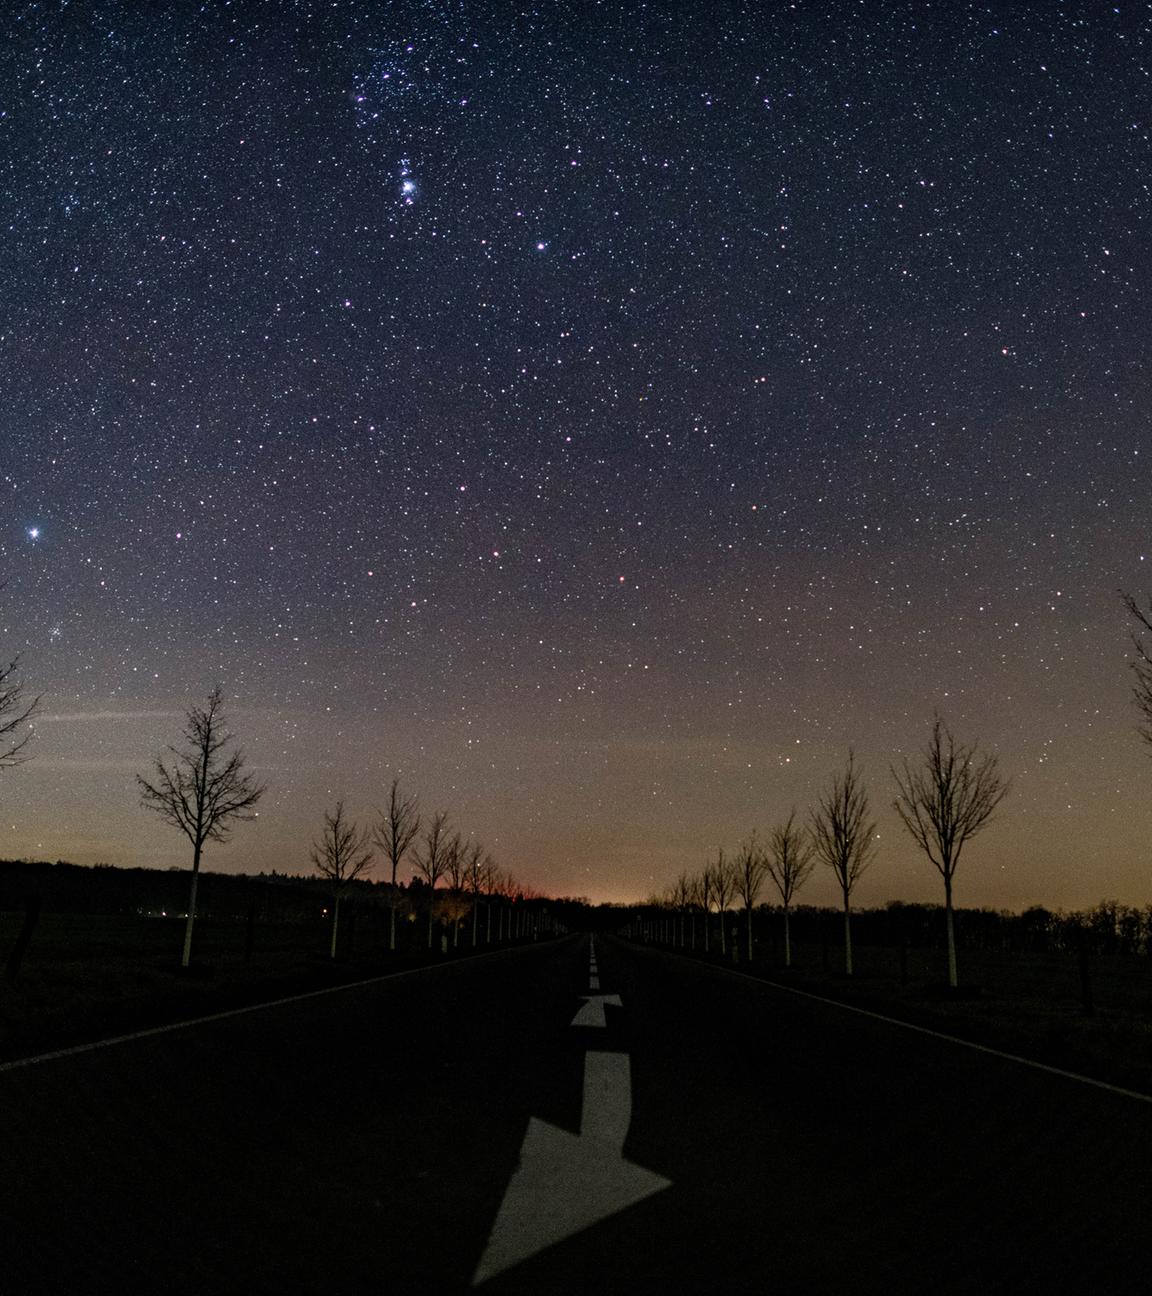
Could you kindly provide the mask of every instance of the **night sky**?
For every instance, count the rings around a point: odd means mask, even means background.
[[[1120,590],[1152,590],[1149,518],[1152,189],[1152,6],[1042,3],[245,3],[48,3],[11,6],[0,61],[0,651],[45,698],[29,765],[0,776],[0,855],[165,867],[190,863],[188,844],[139,807],[133,775],[179,734],[184,708],[223,685],[230,724],[269,790],[258,820],[206,855],[207,869],[309,871],[308,846],[337,795],[363,817],[395,774],[531,885],[599,900],[641,897],[814,799],[854,745],[879,820],[879,854],[856,899],[938,899],[939,878],[898,827],[889,766],[925,742],[934,712],[999,754],[1014,791],[958,868],[957,902],[1012,907],[1152,900],[1152,766],[1134,731]],[[833,900],[827,869],[800,899]]]

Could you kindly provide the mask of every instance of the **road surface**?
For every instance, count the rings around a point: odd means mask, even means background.
[[[827,1293],[1147,1292],[1152,1284],[1146,1239],[1152,1203],[1152,1106],[609,938],[576,937],[299,1000],[0,1072],[0,1228],[5,1289],[13,1292],[314,1293]]]

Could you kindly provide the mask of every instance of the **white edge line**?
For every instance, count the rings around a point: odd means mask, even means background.
[[[267,1009],[301,1002],[326,995],[357,989],[387,981],[396,981],[429,972],[446,970],[521,951],[525,948],[541,948],[545,942],[475,955],[449,962],[389,973],[366,979],[245,1006],[213,1014],[168,1024],[101,1040],[0,1063],[0,1074],[46,1062],[240,1016]]]
[[[744,979],[756,985],[809,999],[924,1035],[945,1041],[1129,1098],[1152,1104],[1152,1095],[1135,1091],[968,1040],[843,1002],[762,978],[737,970],[711,964],[699,964],[706,970]],[[648,952],[682,957],[666,950],[651,950]]]

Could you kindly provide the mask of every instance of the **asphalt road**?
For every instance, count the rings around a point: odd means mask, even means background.
[[[0,1227],[3,1289],[15,1293],[420,1293],[478,1291],[497,1293],[912,1293],[1147,1292],[1152,1286],[1152,1106],[615,941],[573,938],[316,997],[0,1073]]]

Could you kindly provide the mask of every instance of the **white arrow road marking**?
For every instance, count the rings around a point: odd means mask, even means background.
[[[588,1052],[585,1062],[584,1107],[581,1134],[577,1137],[535,1117],[531,1118],[521,1151],[519,1165],[510,1182],[473,1281],[474,1287],[540,1252],[671,1186],[671,1181],[624,1159],[620,1153],[631,1121],[630,1062],[627,1054]]]
[[[588,997],[575,1016],[571,1024],[577,1026],[606,1027],[607,1023],[604,1006],[609,1005],[622,1006],[619,995],[612,994],[608,995],[597,995]]]

